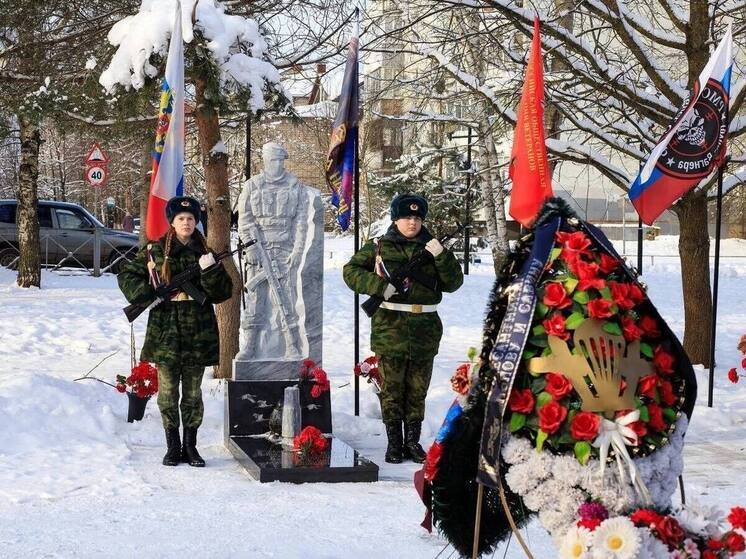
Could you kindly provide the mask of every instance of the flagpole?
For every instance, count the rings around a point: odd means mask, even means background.
[[[711,325],[710,348],[710,361],[708,395],[708,408],[713,406],[714,375],[715,365],[715,352],[718,298],[721,228],[722,194],[724,169],[727,163],[727,159],[718,169],[716,216],[715,249],[713,279],[712,314]]]
[[[357,106],[358,122],[355,138],[354,175],[353,189],[354,225],[354,253],[358,252],[360,248],[359,215],[359,155],[360,119],[361,115],[360,106],[360,97],[358,93],[357,98],[358,108]],[[359,294],[356,290],[354,293],[354,364],[360,363],[359,332],[360,309],[359,302]],[[359,376],[354,374],[354,415],[359,417],[360,397]],[[358,74],[359,68],[359,60],[356,61],[358,65],[354,73],[356,82],[354,87],[358,88],[359,80]],[[359,35],[359,8],[356,8],[355,13],[357,29]]]

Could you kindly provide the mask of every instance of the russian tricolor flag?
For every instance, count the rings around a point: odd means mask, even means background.
[[[184,116],[184,64],[181,13],[181,5],[177,2],[177,11],[170,40],[165,76],[162,84],[151,180],[146,223],[146,234],[148,239],[152,241],[159,239],[168,231],[169,226],[164,209],[169,199],[183,194],[183,174],[185,143]]]
[[[629,197],[643,222],[649,225],[678,199],[708,176],[724,159],[727,149],[726,144],[729,121],[728,111],[731,75],[733,62],[731,29],[730,25],[715,52],[701,73],[689,101],[679,114],[674,124],[656,146],[629,190]]]

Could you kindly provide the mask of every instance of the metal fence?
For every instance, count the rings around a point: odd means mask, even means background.
[[[72,270],[85,270],[90,276],[99,277],[104,273],[116,273],[121,264],[131,261],[135,255],[138,248],[121,249],[115,246],[103,236],[101,228],[96,228],[92,236],[88,237],[72,251],[58,242],[53,235],[41,235],[40,240],[40,257],[43,267],[55,272],[63,273]],[[21,254],[16,245],[0,234],[0,248],[4,257],[1,263],[8,268],[15,269]],[[102,267],[102,253],[108,253],[108,259]],[[83,256],[83,252],[87,254],[92,245],[92,259]],[[50,259],[50,254],[55,254],[59,256]],[[9,258],[8,253],[12,253]]]

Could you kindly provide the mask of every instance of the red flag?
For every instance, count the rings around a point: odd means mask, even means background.
[[[527,228],[532,224],[544,200],[549,197],[553,196],[545,143],[543,103],[544,94],[543,87],[543,64],[541,58],[541,45],[539,29],[539,19],[535,18],[532,44],[519,107],[509,170],[509,174],[513,184],[511,194],[509,212],[512,217]]]

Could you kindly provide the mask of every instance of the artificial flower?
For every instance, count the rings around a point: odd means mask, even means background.
[[[599,268],[601,272],[605,274],[609,274],[613,272],[617,269],[619,265],[619,261],[614,257],[605,253],[601,253],[600,257]]]
[[[733,507],[727,517],[728,522],[736,529],[746,530],[746,508],[740,507]]]
[[[544,289],[543,304],[547,306],[547,307],[560,309],[565,308],[571,305],[572,301],[569,297],[564,287],[561,283],[551,282],[546,285]]]
[[[608,300],[599,298],[599,299],[590,300],[587,306],[588,312],[588,316],[592,318],[608,318],[613,316],[614,312],[612,308],[613,302]]]
[[[598,414],[591,412],[583,412],[581,411],[572,418],[570,425],[570,431],[571,435],[575,440],[582,441],[592,441],[597,437],[601,423],[601,418]]]
[[[658,338],[661,334],[657,321],[653,317],[646,315],[641,317],[637,324],[647,338]]]
[[[602,519],[594,518],[588,518],[586,519],[582,519],[578,521],[576,525],[587,529],[592,532],[604,521]]]
[[[643,332],[635,323],[634,319],[626,315],[621,318],[621,324],[623,335],[626,341],[630,342],[638,340],[642,337]]]
[[[559,555],[560,559],[585,559],[590,557],[588,551],[591,541],[591,534],[589,530],[582,527],[571,527],[565,535],[560,546]]]
[[[667,406],[671,406],[675,404],[678,399],[677,395],[674,392],[672,383],[666,380],[659,380],[659,391],[662,402]]]
[[[549,393],[554,399],[559,400],[573,392],[573,387],[570,381],[564,376],[561,373],[546,373],[546,382],[545,391]]]
[[[322,452],[326,449],[328,442],[319,429],[313,426],[306,426],[294,439],[294,449],[299,452],[302,456],[306,456],[310,454],[317,454]]]
[[[565,320],[561,313],[554,313],[551,317],[543,321],[542,324],[547,334],[548,335],[552,335],[566,341],[570,339],[570,334],[566,329]]]
[[[647,397],[651,399],[651,400],[655,400],[656,396],[656,390],[658,386],[659,380],[658,376],[654,373],[653,374],[647,375],[641,378],[638,384],[638,390],[639,394]]]
[[[746,542],[741,534],[734,532],[729,532],[724,536],[723,541],[726,548],[732,553],[738,553],[742,552],[746,550]]]
[[[460,395],[464,395],[468,393],[469,389],[469,376],[470,364],[464,363],[458,367],[456,371],[450,380],[453,390]]]
[[[316,366],[311,372],[312,377],[314,381],[314,385],[311,389],[311,396],[314,398],[318,398],[325,392],[330,391],[330,383],[324,370]]]
[[[641,304],[645,299],[645,295],[641,288],[635,283],[629,283],[629,296],[633,301],[635,306]]]
[[[593,554],[594,558],[605,559],[632,559],[636,557],[640,547],[641,539],[633,523],[627,517],[616,517],[605,520],[596,530],[593,534],[592,544]]]
[[[739,379],[739,376],[737,372],[736,368],[731,368],[728,372],[728,379],[733,383],[737,383]]]
[[[637,526],[654,527],[662,521],[663,516],[653,510],[641,508],[633,512],[630,516],[630,520]]]
[[[655,350],[654,354],[653,363],[657,371],[662,374],[666,375],[674,373],[674,360],[673,356],[666,352],[661,345],[658,345]]]
[[[609,518],[609,513],[605,506],[599,502],[594,501],[583,503],[578,509],[578,513],[582,519],[598,519],[602,521]]]
[[[663,418],[662,411],[663,411],[661,407],[654,403],[651,403],[647,405],[649,417],[648,426],[654,430],[660,432],[667,430],[667,424]]]
[[[612,298],[619,308],[623,310],[630,310],[635,306],[635,302],[630,298],[630,288],[631,284],[624,283],[613,281],[608,282],[611,292]]]
[[[529,389],[514,389],[511,394],[508,404],[509,409],[514,412],[526,414],[533,412],[535,403],[535,399],[531,390]]]
[[[567,416],[568,410],[556,401],[552,400],[540,408],[538,412],[540,429],[550,435],[556,432]]]
[[[655,526],[655,530],[659,538],[665,543],[671,547],[678,547],[682,543],[685,536],[684,530],[676,519],[670,516],[666,516]]]

